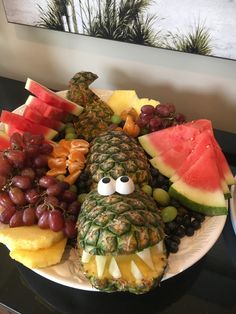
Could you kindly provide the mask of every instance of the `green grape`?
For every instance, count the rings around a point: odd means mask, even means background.
[[[168,207],[164,207],[161,211],[161,216],[164,223],[165,221],[165,223],[173,221],[176,217],[178,212],[177,213],[177,209],[173,206],[166,206]]]
[[[80,204],[82,204],[87,196],[87,193],[82,193],[78,195],[78,199],[77,199]]]
[[[56,177],[59,181],[64,181],[65,177],[63,174],[61,174]]]
[[[67,127],[66,125],[65,132],[66,134],[70,133],[74,134],[72,133],[76,133],[75,130],[75,128],[73,127]]]
[[[170,197],[168,193],[169,192],[167,192],[163,189],[159,188],[155,188],[153,191],[153,197],[158,204],[162,206],[168,206],[170,202]]]
[[[74,124],[72,122],[68,122],[67,124],[66,122],[66,128],[73,127],[74,129]]]
[[[122,120],[120,116],[115,114],[111,117],[111,122],[118,125]]]
[[[152,187],[150,185],[146,184],[144,184],[141,189],[142,189],[143,192],[151,196],[152,194]]]
[[[77,193],[77,189],[78,190],[76,185],[70,185],[70,186],[69,190],[73,192]]]
[[[68,133],[65,135],[65,139],[72,140],[72,139],[76,139],[77,138],[77,134],[73,133]]]

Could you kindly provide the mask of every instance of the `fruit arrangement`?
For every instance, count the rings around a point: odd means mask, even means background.
[[[0,222],[8,227],[0,230],[0,241],[10,249],[10,256],[28,267],[38,268],[53,265],[60,262],[67,243],[74,245],[80,256],[80,268],[93,286],[102,291],[129,291],[133,293],[144,293],[158,285],[168,264],[168,253],[177,253],[182,237],[191,236],[200,228],[206,216],[227,214],[225,198],[230,197],[229,186],[236,183],[222,152],[214,137],[210,120],[198,120],[186,123],[184,115],[177,113],[173,104],[163,104],[155,100],[138,97],[134,91],[115,91],[105,103],[88,86],[98,77],[90,72],[79,72],[70,80],[66,100],[35,81],[28,79],[25,86],[34,96],[30,95],[26,101],[22,115],[3,110],[0,118],[5,131],[0,134],[0,148],[2,152],[0,159]]]

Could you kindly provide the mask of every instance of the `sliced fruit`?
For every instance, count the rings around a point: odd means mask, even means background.
[[[215,215],[222,215],[227,214],[227,209],[223,192],[221,186],[221,182],[216,162],[215,153],[213,148],[210,144],[196,162],[175,182],[171,185],[169,190],[170,196],[178,200],[187,207],[210,216]]]
[[[64,129],[65,125],[63,122],[57,120],[53,120],[49,118],[45,117],[40,114],[35,110],[30,108],[31,107],[26,107],[23,114],[24,117],[32,122],[42,125],[55,130],[60,131]]]
[[[31,108],[31,109],[35,110],[45,117],[46,117],[53,120],[64,121],[64,119],[67,114],[67,113],[60,109],[50,105],[44,102],[38,98],[34,96],[30,95],[27,99],[26,103],[25,104],[26,106]]]
[[[83,109],[84,108],[71,101],[60,96],[37,82],[29,78],[28,78],[26,82],[25,88],[40,99],[50,105],[70,113],[78,116],[82,111]]]
[[[151,157],[155,157],[168,150],[174,147],[178,142],[182,143],[186,141],[191,141],[195,139],[195,137],[201,132],[196,128],[191,128],[184,125],[178,125],[158,131],[157,131],[138,137],[139,142],[144,149]]]
[[[0,151],[3,151],[8,148],[10,144],[9,141],[9,137],[4,131],[0,131]]]
[[[52,129],[42,125],[34,123],[30,121],[24,117],[15,113],[10,112],[5,110],[3,110],[1,114],[0,120],[6,125],[10,125],[9,126],[20,130],[29,132],[33,134],[40,134],[44,135],[45,138],[50,139],[54,138],[58,133],[58,132]],[[5,130],[9,136],[12,131],[9,130],[7,126],[6,126]]]
[[[112,94],[110,98],[108,99],[107,103],[111,109],[112,109],[115,114],[120,115],[122,111],[123,111],[129,108],[134,107],[135,104],[138,103],[139,99],[135,91],[133,90],[115,90]]]
[[[6,245],[11,251],[18,250],[30,250],[34,251],[39,249],[48,248],[62,239],[64,236],[63,232],[55,232],[49,229],[41,229],[36,225],[32,226],[20,227],[1,229],[0,232],[0,242]]]
[[[59,241],[51,246],[47,248],[44,248],[33,251],[34,250],[29,250],[17,249],[10,252],[10,257],[15,260],[21,263],[25,266],[31,268],[42,268],[54,265],[59,263],[61,260],[67,242],[67,238],[63,238],[63,239]]]

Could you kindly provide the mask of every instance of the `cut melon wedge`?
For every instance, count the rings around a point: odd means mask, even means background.
[[[48,104],[49,105],[53,106],[62,110],[78,116],[83,110],[83,107],[82,107],[71,101],[60,96],[37,82],[29,78],[28,78],[26,82],[25,88],[44,102]]]
[[[0,151],[4,151],[6,149],[10,146],[9,137],[4,131],[0,131]]]
[[[227,209],[225,201],[224,194],[222,190],[221,183],[215,156],[214,150],[210,144],[205,151],[194,164],[171,185],[169,191],[170,196],[178,200],[185,206],[194,210],[205,214],[210,216],[217,215],[222,215],[227,214]]]

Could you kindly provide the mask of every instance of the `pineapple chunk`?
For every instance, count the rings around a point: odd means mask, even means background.
[[[136,253],[144,262],[146,264],[150,267],[150,269],[154,270],[155,268],[153,263],[151,254],[150,249],[151,248],[147,248],[143,250],[137,253]]]
[[[122,276],[120,270],[116,261],[114,257],[112,257],[110,263],[109,268],[109,272],[112,276],[113,278],[117,279],[121,277]]]
[[[55,232],[49,229],[41,229],[36,225],[30,226],[11,228],[3,229],[0,230],[0,242],[6,245],[10,251],[17,250],[36,250],[50,247],[54,244],[60,241],[64,236],[63,231]]]
[[[107,103],[112,110],[113,110],[114,114],[120,115],[122,112],[123,111],[129,108],[134,107],[135,104],[138,103],[139,98],[134,90],[115,90],[112,94]]]
[[[40,268],[47,267],[53,265],[54,265],[60,262],[66,245],[67,240],[68,239],[64,238],[58,242],[57,243],[52,245],[51,247],[43,249],[39,249],[35,251],[18,249],[14,250],[10,252],[10,257],[15,260],[21,263],[25,266],[31,268]]]
[[[143,276],[140,270],[134,261],[132,259],[131,264],[131,272],[134,277],[137,281],[141,280],[143,277]]]
[[[102,256],[96,255],[95,257],[97,268],[97,272],[98,278],[101,278],[103,275],[104,271],[107,258],[106,256]]]

